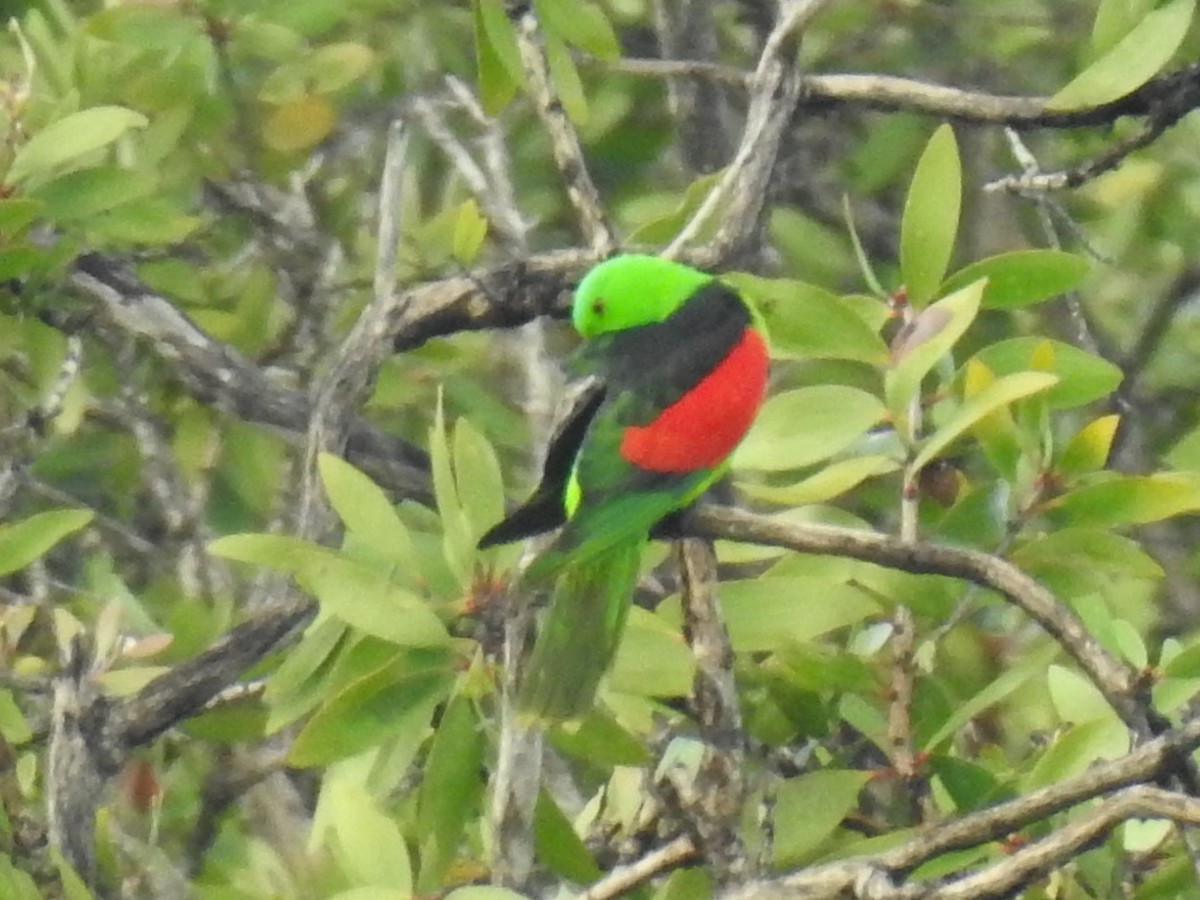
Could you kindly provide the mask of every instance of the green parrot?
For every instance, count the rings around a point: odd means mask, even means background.
[[[768,349],[749,307],[733,289],[701,271],[657,257],[631,254],[613,257],[590,270],[576,289],[571,320],[584,341],[572,360],[573,373],[596,378],[551,438],[540,484],[528,501],[479,540],[480,548],[506,543],[561,527],[558,536],[522,575],[525,586],[551,588],[550,605],[517,694],[518,713],[533,719],[552,721],[578,718],[590,710],[600,680],[614,657],[629,609],[644,546],[657,522],[692,502],[723,474],[730,455],[751,425],[766,392]]]

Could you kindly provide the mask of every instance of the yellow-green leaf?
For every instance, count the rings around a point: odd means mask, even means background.
[[[132,128],[146,127],[148,120],[142,113],[122,106],[98,106],[76,112],[54,122],[36,134],[17,150],[5,179],[8,184],[16,184],[30,177],[48,173],[61,166],[111,144]]]
[[[910,185],[901,222],[900,259],[902,277],[911,303],[921,307],[934,297],[946,271],[954,246],[961,205],[961,167],[953,129],[948,125],[942,125],[934,133],[919,160]]]
[[[401,521],[387,495],[369,477],[341,458],[329,453],[321,453],[318,459],[318,469],[331,506],[348,529],[385,559],[393,559],[407,567],[416,567],[417,557],[408,530]]]
[[[0,526],[0,576],[20,570],[42,556],[67,536],[81,529],[92,520],[93,514],[90,510],[76,509],[63,509],[42,512],[8,525]]]
[[[827,458],[845,449],[870,429],[885,419],[887,411],[878,398],[860,389],[839,385],[819,385],[780,393],[768,399],[745,441],[735,453],[733,467],[772,471],[781,471],[803,467]]]
[[[885,392],[888,408],[897,424],[906,421],[908,404],[916,395],[924,378],[965,332],[977,314],[985,285],[984,281],[978,281],[938,301],[920,312],[915,326],[920,330],[923,321],[932,322],[933,326],[915,342],[905,345],[903,354],[885,374]]]
[[[452,249],[453,254],[457,260],[465,265],[469,265],[474,262],[485,239],[488,231],[488,221],[482,214],[475,200],[469,199],[460,205],[455,221]]]
[[[824,769],[785,780],[777,789],[774,823],[775,865],[793,865],[812,854],[835,830],[844,818],[856,804],[859,793],[871,778],[869,771]]]
[[[273,149],[285,153],[306,150],[321,142],[330,134],[336,122],[336,112],[329,100],[322,96],[306,95],[279,104],[267,118],[263,126],[263,141]]]
[[[1044,372],[1024,372],[1003,377],[965,401],[951,417],[921,444],[919,451],[911,463],[911,471],[916,473],[935,458],[960,436],[990,414],[1024,397],[1047,390],[1058,382],[1057,376]]]
[[[791,506],[819,503],[838,497],[870,478],[894,471],[900,467],[900,463],[891,457],[880,455],[871,455],[832,462],[816,473],[792,485],[778,486],[748,483],[739,485],[739,490],[750,496],[774,503]]]
[[[1200,511],[1200,478],[1194,473],[1159,473],[1145,476],[1118,476],[1077,488],[1060,497],[1049,506],[1055,521],[1074,526],[1104,527],[1148,523],[1182,514]]]
[[[1089,423],[1071,438],[1055,465],[1056,472],[1062,476],[1074,477],[1104,468],[1120,421],[1120,415],[1113,414],[1100,417]]]
[[[1115,100],[1132,92],[1158,73],[1168,62],[1182,43],[1194,14],[1195,0],[1173,0],[1160,8],[1151,11],[1115,46],[1078,75],[1047,102],[1047,108],[1053,110],[1068,110],[1100,105]]]

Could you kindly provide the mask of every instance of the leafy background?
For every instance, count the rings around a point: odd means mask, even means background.
[[[1200,508],[1195,315],[1198,198],[1194,2],[859,2],[832,4],[642,0],[434,3],[329,0],[69,3],[0,4],[12,24],[1,42],[0,349],[0,894],[6,897],[500,897],[594,884],[589,897],[811,896],[868,890],[865,876],[817,882],[850,856],[910,852],[872,896],[928,896],[1175,897],[1196,891],[1192,698],[1200,678],[1194,511]],[[750,540],[716,512],[692,528],[718,540],[720,606],[733,656],[712,671],[700,652],[699,592],[664,544],[650,551],[629,630],[596,712],[578,726],[532,735],[504,714],[505,659],[517,652],[503,587],[523,548],[475,551],[474,540],[530,487],[562,386],[558,362],[574,343],[562,319],[572,283],[614,243],[670,252],[717,269],[758,305],[773,341],[772,395],[736,459],[731,499],[752,512]],[[920,831],[1081,777],[1095,788],[947,845]],[[1177,752],[1117,784],[1096,761],[1123,765],[1166,740]],[[887,536],[859,551],[840,537],[816,553],[820,524]],[[794,110],[764,86],[800,60]],[[711,676],[737,691],[715,707],[696,686]],[[781,130],[751,131],[765,107]]]

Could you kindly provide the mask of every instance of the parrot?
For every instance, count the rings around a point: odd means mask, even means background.
[[[576,720],[591,711],[600,681],[615,657],[636,586],[642,554],[656,524],[692,503],[726,472],[731,454],[752,424],[766,392],[769,355],[764,331],[754,311],[735,290],[713,276],[683,264],[651,255],[619,254],[597,264],[579,281],[570,316],[582,342],[568,365],[572,373],[592,380],[554,431],[547,449],[541,479],[528,500],[478,540],[481,549],[560,529],[557,535],[520,576],[522,583],[550,592],[549,606],[516,692],[517,715],[543,722]]]

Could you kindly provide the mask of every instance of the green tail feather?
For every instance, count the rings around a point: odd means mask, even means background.
[[[564,567],[556,577],[550,605],[519,689],[517,707],[520,714],[534,719],[554,721],[578,718],[590,710],[601,678],[611,664],[620,640],[636,582],[644,539],[640,537],[631,541],[623,541],[590,558],[586,563]]]

